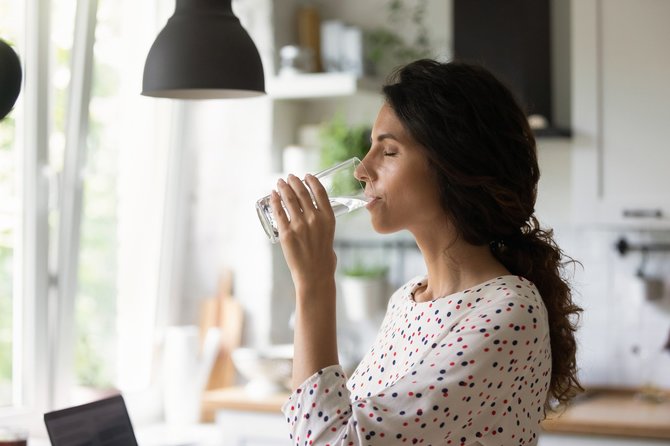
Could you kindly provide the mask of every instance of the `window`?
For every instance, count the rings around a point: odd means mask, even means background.
[[[34,78],[24,83],[17,107],[0,125],[0,419],[9,410],[29,406],[39,412],[92,399],[110,387],[132,392],[150,385],[156,332],[160,330],[167,297],[159,295],[164,277],[159,271],[171,271],[163,253],[170,250],[170,234],[163,229],[172,206],[170,163],[178,163],[173,137],[172,102],[140,97],[143,63],[151,43],[174,7],[174,1],[96,0],[0,0],[0,36],[15,42],[25,70]]]
[[[17,254],[19,246],[18,239],[20,233],[17,229],[21,227],[21,205],[19,187],[21,177],[18,163],[20,147],[17,138],[17,129],[20,125],[20,115],[21,103],[19,98],[14,110],[0,124],[0,408],[14,405],[19,397],[16,390],[17,367],[20,361],[16,332],[20,325],[15,322],[20,315],[20,307],[17,303],[15,275],[19,272]],[[23,10],[14,6],[10,0],[0,0],[0,37],[12,45],[19,55],[23,46],[21,23],[23,23]]]
[[[169,133],[162,132],[167,126],[161,127],[169,113],[170,101],[158,101],[140,96],[143,66],[147,51],[156,34],[156,28],[146,24],[159,22],[152,1],[141,4],[132,0],[98,0],[92,63],[90,103],[88,110],[88,136],[86,144],[77,281],[77,291],[75,301],[75,335],[74,368],[77,386],[84,389],[118,387],[136,389],[147,385],[150,379],[159,281],[162,215],[164,206]]]

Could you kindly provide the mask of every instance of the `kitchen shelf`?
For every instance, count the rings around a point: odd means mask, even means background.
[[[361,93],[380,94],[382,83],[381,79],[366,77],[360,78],[350,73],[312,73],[281,76],[270,79],[267,86],[268,95],[272,98],[282,100],[305,99],[316,99],[347,96]]]
[[[572,137],[572,130],[568,128],[560,127],[546,127],[544,128],[540,128],[532,129],[533,133],[536,138],[563,138],[567,139]]]

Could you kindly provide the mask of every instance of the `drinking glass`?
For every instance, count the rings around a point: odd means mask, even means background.
[[[354,157],[322,171],[314,175],[322,184],[326,191],[333,210],[336,217],[353,211],[366,205],[371,199],[365,195],[365,183],[358,180],[355,176],[356,170],[365,172],[365,167],[358,158]],[[261,224],[271,242],[276,243],[279,239],[277,224],[272,214],[272,208],[270,204],[270,194],[256,201],[256,209]],[[372,188],[372,183],[367,187]]]

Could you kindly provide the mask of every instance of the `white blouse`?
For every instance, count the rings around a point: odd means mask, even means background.
[[[547,312],[535,285],[521,277],[508,275],[496,278],[466,290],[427,302],[414,302],[413,292],[424,283],[425,277],[413,279],[393,294],[376,340],[348,381],[340,365],[329,366],[309,377],[290,397],[282,409],[290,426],[292,442],[296,445],[371,445],[407,444],[440,445],[536,445],[551,376],[551,354]]]

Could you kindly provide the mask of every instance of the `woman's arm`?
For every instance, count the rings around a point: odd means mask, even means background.
[[[301,180],[290,174],[287,182],[280,180],[277,185],[279,193],[272,191],[271,202],[274,216],[277,222],[282,249],[294,283],[296,294],[296,305],[294,339],[293,387],[296,388],[308,378],[319,370],[338,363],[336,335],[336,294],[335,279],[336,257],[333,247],[335,219],[326,191],[316,177],[308,175],[305,180],[313,194],[314,200]],[[286,207],[286,211],[282,208],[281,200]]]
[[[309,377],[321,369],[339,363],[337,351],[336,332],[335,284],[333,278],[332,283],[326,283],[318,287],[296,291],[296,306],[294,336],[293,386],[294,390]]]

